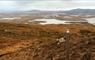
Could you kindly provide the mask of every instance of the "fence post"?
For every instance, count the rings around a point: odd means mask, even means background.
[[[69,46],[70,34],[69,36],[70,32],[71,31],[67,30],[66,33],[65,39],[66,37],[65,48],[66,56],[66,60],[70,60],[69,57],[69,50],[70,46]]]

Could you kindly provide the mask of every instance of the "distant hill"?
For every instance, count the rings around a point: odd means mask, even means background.
[[[47,11],[35,10],[28,11],[28,13],[31,13],[29,12],[34,13],[47,14],[53,14],[57,13],[58,15],[58,13],[62,14],[71,15],[95,15],[95,9],[71,9],[73,10],[65,11],[60,10],[62,11]]]
[[[49,11],[43,10],[45,11],[41,10],[35,10],[23,11],[9,12],[0,12],[0,14],[4,15],[8,14],[9,15],[19,15],[22,14],[20,15],[29,14],[33,14],[31,15],[35,14],[33,15],[37,14],[41,15],[39,14],[46,15],[55,14],[68,15],[95,15],[95,9],[71,9],[73,10],[63,11],[64,10],[58,11]]]
[[[95,9],[72,9],[74,10],[65,11],[66,14],[79,15],[95,15]]]
[[[61,13],[62,12],[63,13],[65,11],[47,11],[43,10],[45,11],[39,10],[29,10],[31,11],[27,11],[27,13],[31,13],[34,14],[32,13],[36,14],[34,13],[43,14],[52,14]]]

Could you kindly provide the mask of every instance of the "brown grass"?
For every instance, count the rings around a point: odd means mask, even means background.
[[[80,24],[64,25],[30,25],[16,24],[0,23],[0,60],[52,60],[50,59],[57,60],[61,60],[65,59],[66,55],[65,50],[65,43],[62,43],[58,45],[56,39],[64,37],[65,39],[65,33],[68,28],[70,31],[70,43],[69,41],[70,49],[70,60],[81,60],[84,54],[87,53],[87,49],[89,48],[91,49],[91,53],[93,53],[92,56],[93,56],[92,59],[94,60],[95,58],[95,43],[94,45],[95,41],[94,42],[95,38],[95,26],[88,24]],[[5,31],[6,30],[8,31]]]

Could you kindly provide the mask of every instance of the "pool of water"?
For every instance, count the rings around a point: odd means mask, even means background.
[[[71,24],[72,22],[76,23],[85,22],[87,21],[77,20],[65,20],[53,19],[34,19],[36,20],[31,20],[27,22],[41,22],[39,23],[43,25],[48,24]]]
[[[87,23],[94,24],[95,24],[95,18],[87,18],[85,19],[89,22]]]
[[[11,20],[18,19],[22,19],[19,17],[3,17],[5,18],[1,18],[0,20]]]
[[[41,25],[42,23],[43,25],[46,24],[67,24],[65,22],[67,21],[63,21],[55,19],[36,19],[33,21],[39,21]]]

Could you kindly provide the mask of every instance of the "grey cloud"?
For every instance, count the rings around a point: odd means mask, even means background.
[[[95,1],[95,0],[0,0],[1,1],[19,1],[17,2],[23,1],[21,2],[26,1],[32,1],[30,2],[39,1],[86,1],[84,2],[89,1]]]

